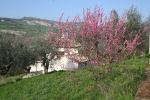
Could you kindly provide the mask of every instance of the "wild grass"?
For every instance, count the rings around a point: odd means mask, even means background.
[[[102,72],[98,78],[97,84],[94,80],[94,76],[95,77],[93,73],[87,69],[83,69],[72,71],[67,71],[53,72],[48,74],[36,76],[31,78],[25,79],[9,84],[5,83],[5,85],[0,85],[0,100],[133,100],[135,96],[136,92],[141,81],[144,77],[144,72],[146,67],[148,63],[148,58],[142,57],[138,57],[128,60],[117,63],[110,64],[109,66],[111,69],[108,73]],[[100,70],[97,67],[95,71],[96,71]]]

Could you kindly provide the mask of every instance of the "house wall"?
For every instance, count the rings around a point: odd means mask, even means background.
[[[56,70],[57,71],[62,70],[66,70],[77,69],[78,67],[78,63],[74,62],[70,59],[65,56],[64,56],[59,59],[55,61],[54,61],[52,65],[50,64],[52,66],[50,66],[48,71],[51,72],[49,71]]]
[[[75,63],[72,59],[70,59],[67,57],[68,53],[71,54],[78,54],[78,49],[76,48],[59,48],[58,51],[60,52],[64,52],[64,55],[60,58],[54,61],[50,62],[49,66],[50,64],[48,71],[49,72],[56,70],[56,71],[63,70],[68,70],[77,69],[79,65],[76,61]],[[44,66],[43,66],[41,61],[38,61],[36,64],[32,65],[30,65],[31,69],[30,72],[42,71],[44,74]],[[51,57],[50,56],[50,54],[47,54],[47,58]]]
[[[43,66],[41,61],[36,62],[34,65],[32,65],[28,66],[31,67],[30,72],[37,72],[42,71],[40,72],[44,73],[44,66]]]
[[[48,71],[49,72],[56,70],[56,71],[63,70],[68,70],[77,69],[78,67],[78,63],[76,62],[74,62],[70,59],[65,56],[60,57],[62,58],[55,60],[57,61],[50,62],[50,65]],[[42,62],[38,61],[40,62],[38,62],[35,64],[34,65],[30,65],[30,68],[31,66],[30,72],[42,71],[43,74],[44,72],[44,65],[43,67]]]

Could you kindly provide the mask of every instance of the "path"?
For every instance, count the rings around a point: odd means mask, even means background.
[[[25,79],[23,78],[28,78],[42,74],[42,71],[38,71],[36,72],[32,72],[28,73],[21,78]]]
[[[150,100],[150,63],[147,67],[145,72],[146,76],[146,77],[140,85],[135,97],[135,100]]]

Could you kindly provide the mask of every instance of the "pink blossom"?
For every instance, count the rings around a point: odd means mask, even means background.
[[[111,60],[114,59],[124,58],[133,53],[136,46],[140,45],[142,42],[143,41],[139,41],[140,35],[138,34],[142,32],[140,31],[139,31],[133,40],[123,40],[126,38],[126,34],[125,34],[127,27],[124,26],[125,20],[125,16],[127,12],[123,14],[123,15],[116,23],[114,28],[114,22],[110,19],[112,19],[112,14],[110,14],[109,18],[108,16],[104,16],[103,11],[103,9],[97,8],[95,8],[93,13],[92,11],[91,13],[90,9],[85,10],[84,8],[83,13],[83,19],[81,20],[79,16],[78,16],[74,18],[72,23],[71,24],[68,20],[68,18],[65,23],[63,23],[61,22],[63,15],[60,17],[58,25],[58,32],[55,31],[49,26],[48,34],[50,42],[50,43],[54,43],[57,46],[61,45],[65,46],[69,46],[73,43],[75,42],[81,44],[82,48],[82,55],[84,56],[88,56],[89,62],[89,64],[95,64],[110,63]],[[56,36],[54,40],[52,34],[52,33],[57,35]],[[128,34],[131,34],[128,36],[132,36],[132,32]]]

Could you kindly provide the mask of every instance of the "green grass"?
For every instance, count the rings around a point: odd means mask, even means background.
[[[93,79],[95,78],[94,77],[91,71],[88,71],[88,69],[84,69],[72,71],[65,71],[55,72],[43,75],[36,76],[31,78],[21,80],[10,84],[0,85],[0,100],[133,100],[139,85],[144,76],[144,70],[148,63],[148,58],[142,57],[137,57],[132,59],[124,61],[121,62],[116,64],[114,63],[110,65],[111,70],[110,73],[102,73],[99,78],[97,85],[96,83]],[[97,67],[95,71],[99,70]]]
[[[3,79],[2,83],[1,81],[0,83],[0,87],[4,85],[5,85],[9,84],[14,83],[22,79],[22,76],[25,74],[19,74],[21,75],[11,76],[5,79],[5,78],[6,77],[0,76],[0,79],[2,77]]]

